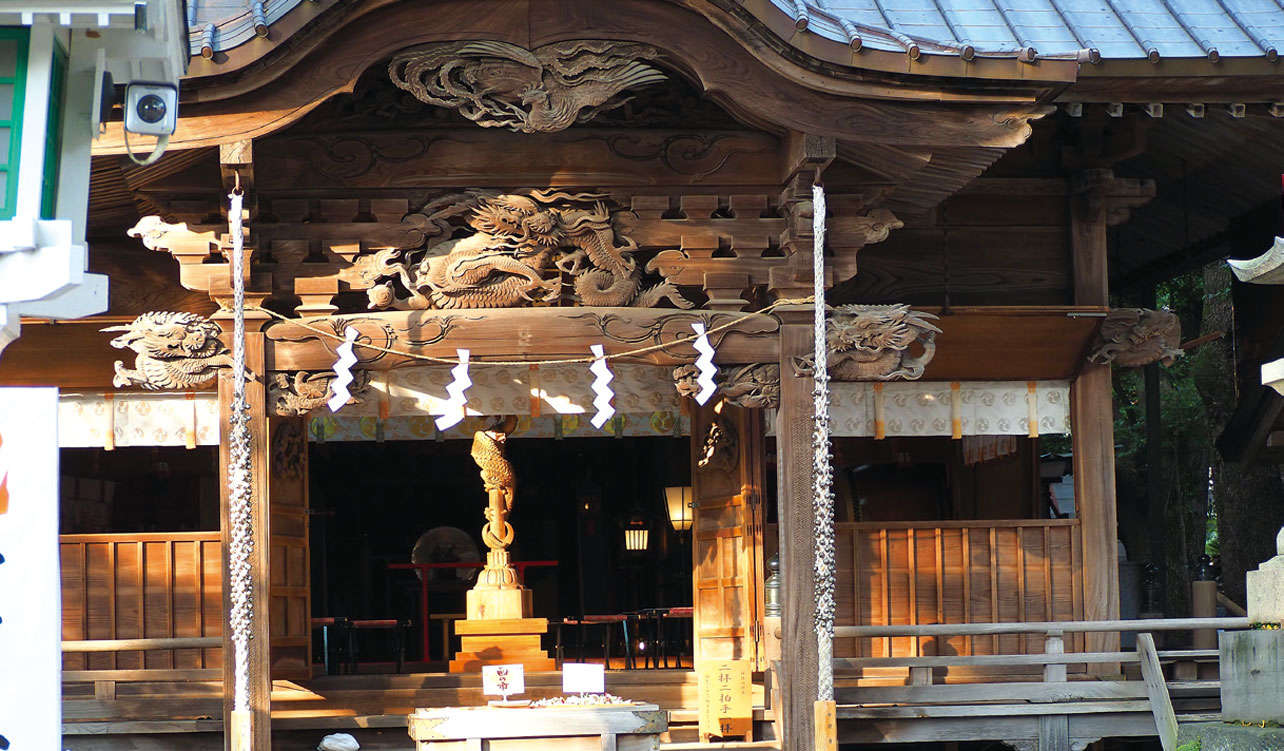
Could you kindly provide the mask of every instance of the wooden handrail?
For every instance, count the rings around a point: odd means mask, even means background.
[[[142,543],[151,542],[176,542],[219,541],[221,533],[217,530],[209,531],[198,531],[137,533],[89,533],[61,534],[58,541],[63,544],[76,544],[114,542]]]
[[[199,637],[148,638],[101,640],[62,641],[61,646],[62,652],[99,652],[142,651],[195,648],[216,648],[222,646],[222,637],[216,636]]]
[[[1011,666],[1025,665],[1030,666],[1061,665],[1124,662],[1138,662],[1136,652],[1110,652],[1006,654],[982,655],[937,655],[910,657],[877,657],[835,658],[833,662],[835,670],[883,667],[922,667]],[[1190,660],[1214,658],[1219,654],[1217,650],[1173,650],[1158,652],[1159,658],[1166,660]]]
[[[1249,627],[1248,618],[1214,618],[1144,619],[1120,620],[942,624],[847,626],[834,627],[834,638],[871,637],[914,637],[1044,633],[1048,634],[1086,632],[1135,632],[1207,629],[1244,629]]]
[[[1244,617],[1248,616],[1246,610],[1219,590],[1217,593],[1217,602],[1223,605],[1228,611],[1236,616]]]
[[[1079,527],[1081,521],[1077,518],[1059,519],[1028,519],[905,521],[859,522],[839,522],[834,525],[836,530],[849,529],[863,530],[896,529],[968,529],[1052,527]]]

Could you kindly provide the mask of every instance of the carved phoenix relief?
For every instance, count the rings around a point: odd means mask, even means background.
[[[931,323],[937,316],[912,309],[903,304],[885,305],[844,305],[835,307],[829,315],[826,333],[829,372],[832,379],[844,381],[869,381],[914,380],[920,378],[935,353],[935,337],[942,331]],[[797,375],[810,375],[814,370],[814,357],[793,358]],[[911,348],[916,342],[923,351],[917,355],[911,354]]]
[[[660,58],[660,50],[644,44],[611,41],[579,40],[544,45],[533,50],[498,41],[432,43],[407,50],[394,57],[388,68],[392,82],[425,103],[457,110],[465,117],[484,127],[501,127],[524,133],[546,133],[559,131],[592,118],[597,112],[622,105],[628,99],[618,96],[624,91],[662,82],[667,76],[648,61]]]
[[[1170,311],[1135,308],[1112,309],[1103,322],[1095,342],[1089,350],[1088,361],[1101,365],[1113,363],[1123,367],[1139,367],[1156,362],[1168,366],[1185,353],[1180,348],[1181,328],[1178,316]]]
[[[638,245],[616,230],[606,195],[535,190],[522,194],[453,194],[434,201],[405,219],[424,234],[426,250],[387,249],[357,260],[357,273],[371,285],[367,292],[372,310],[397,306],[402,289],[409,295],[404,306],[413,309],[438,309],[513,307],[557,301],[563,293],[562,273],[568,277],[578,301],[583,305],[653,307],[665,298],[679,308],[693,307],[670,282],[661,282],[644,288],[643,274],[633,257]],[[473,233],[432,244],[432,239],[452,234],[463,222]]]
[[[282,416],[301,416],[326,404],[332,395],[331,387],[337,375],[332,371],[311,372],[307,371],[273,372],[268,382],[268,398],[275,414]],[[352,396],[349,403],[360,403],[359,395],[369,387],[369,371],[358,370],[353,372],[353,381],[348,388]]]
[[[126,368],[122,361],[115,361],[113,385],[118,388],[137,385],[149,390],[193,388],[205,384],[215,377],[219,368],[232,366],[232,359],[219,337],[222,329],[208,318],[189,312],[153,312],[143,314],[127,325],[107,327],[102,332],[124,332],[109,343],[117,349],[129,349],[135,352],[134,369]]]

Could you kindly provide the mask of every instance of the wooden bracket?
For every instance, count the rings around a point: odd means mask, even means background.
[[[247,193],[252,191],[254,184],[252,140],[247,139],[219,145],[219,160],[224,190],[230,192],[238,186]]]
[[[796,131],[789,131],[781,146],[782,183],[800,174],[805,174],[810,182],[818,179],[820,175],[834,160],[837,154],[837,143],[834,137],[809,134]]]

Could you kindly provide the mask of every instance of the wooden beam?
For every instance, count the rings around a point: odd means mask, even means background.
[[[1088,620],[1105,620],[1119,618],[1116,497],[1111,366],[1085,364],[1071,387],[1072,452],[1077,516],[1081,519],[1084,605],[1083,617]],[[1071,234],[1074,264],[1075,301],[1076,305],[1108,306],[1107,230],[1108,210],[1107,194],[1113,177],[1109,170],[1085,170],[1072,181],[1071,212]],[[1117,651],[1119,644],[1118,634],[1097,632],[1085,634],[1085,652]],[[1104,663],[1088,669],[1099,674],[1118,673],[1118,663]]]
[[[782,580],[782,700],[780,709],[784,727],[783,749],[809,749],[816,735],[814,705],[818,698],[818,661],[814,622],[813,581],[814,548],[811,477],[812,459],[811,441],[812,421],[811,379],[784,375],[781,380],[780,404],[777,416],[778,507],[779,555]],[[812,347],[811,324],[811,306],[794,306],[788,309],[777,309],[784,321],[780,336],[781,375],[792,373],[792,357],[810,354]]]
[[[925,369],[923,380],[946,381],[979,380],[1056,380],[1073,378],[1084,364],[1083,353],[1098,330],[1107,308],[1087,306],[1009,307],[976,307],[952,308],[948,314],[940,308],[914,306],[941,316],[934,323],[943,331],[936,339],[937,353]],[[976,352],[1000,345],[1005,356],[997,359],[976,357]]]
[[[786,182],[795,175],[802,173],[812,173],[819,175],[837,156],[837,141],[831,136],[822,136],[794,131],[790,131],[782,144],[781,151],[781,160],[782,172],[780,182]]]
[[[773,362],[779,358],[779,322],[774,316],[639,308],[548,308],[400,311],[333,318],[303,319],[308,326],[333,332],[339,320],[361,332],[359,341],[429,356],[454,359],[457,348],[468,348],[474,361],[488,358],[532,360],[588,356],[590,344],[602,343],[608,354],[627,352],[692,335],[691,322],[705,322],[722,364]],[[334,347],[341,341],[312,331],[291,320],[278,322],[266,329],[269,370],[329,370],[334,363]],[[628,361],[661,365],[692,363],[698,354],[689,342],[637,355]],[[416,360],[400,355],[384,355],[379,351],[356,346],[360,369],[385,370]],[[721,331],[713,330],[729,323],[731,327]]]
[[[815,738],[813,747],[815,751],[837,751],[837,732],[836,703],[830,699],[829,701],[817,701],[814,706]]]

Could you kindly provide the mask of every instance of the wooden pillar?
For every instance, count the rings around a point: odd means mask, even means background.
[[[1077,515],[1081,522],[1085,620],[1118,619],[1119,613],[1116,498],[1111,366],[1085,363],[1071,387],[1073,466]],[[1071,233],[1074,268],[1075,304],[1087,306],[1108,306],[1107,236],[1108,190],[1113,180],[1111,170],[1094,169],[1081,171],[1073,178],[1071,201]],[[1085,638],[1085,651],[1116,651],[1119,647],[1118,633],[1088,633]],[[1095,672],[1117,672],[1118,665],[1099,665]]]
[[[268,608],[269,533],[268,492],[268,425],[265,392],[264,336],[259,329],[267,318],[266,314],[246,313],[246,367],[254,376],[246,385],[246,396],[249,407],[249,432],[251,445],[253,550],[251,560],[253,618],[249,652],[250,695],[252,748],[256,751],[270,751],[270,697],[271,689]],[[231,369],[224,369],[217,380],[220,411],[220,537],[222,544],[224,624],[223,628],[224,748],[231,751],[231,713],[233,705],[234,655],[229,624],[231,588],[228,549],[231,533],[229,519],[228,470],[230,457],[228,433],[233,387]],[[224,342],[231,342],[232,321],[229,314],[220,313],[213,318],[225,329]],[[246,294],[247,305],[260,303],[263,295]]]
[[[818,697],[817,643],[814,628],[814,553],[812,491],[812,379],[794,376],[792,357],[810,354],[812,350],[812,310],[810,306],[790,306],[776,309],[783,322],[781,330],[781,392],[776,427],[777,454],[779,555],[782,581],[781,707],[784,735],[782,747],[785,751],[806,751],[814,741],[815,703]]]

